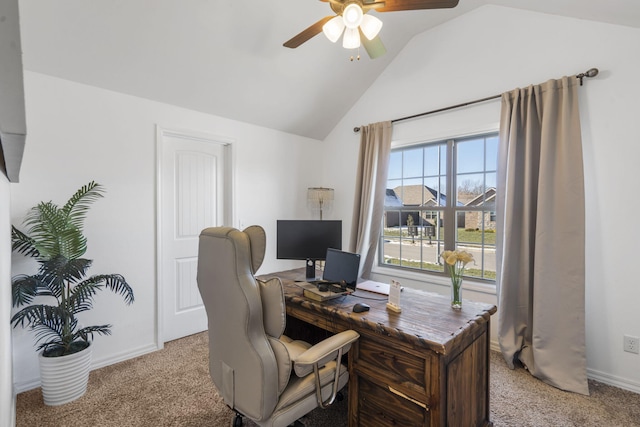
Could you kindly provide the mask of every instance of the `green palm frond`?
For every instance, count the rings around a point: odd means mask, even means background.
[[[90,310],[93,304],[93,298],[102,287],[101,280],[97,280],[92,277],[78,284],[72,289],[68,302],[69,310],[76,314],[80,312]]]
[[[84,278],[88,269],[91,265],[92,261],[84,258],[72,259],[67,259],[62,256],[57,256],[49,260],[41,262],[39,273],[40,278],[44,286],[46,286],[59,297],[62,288],[65,282],[75,283]]]
[[[87,242],[86,237],[82,234],[81,230],[74,227],[68,227],[59,233],[58,249],[60,254],[69,259],[75,259],[83,256],[87,248]]]
[[[122,275],[116,274],[108,274],[106,275],[99,275],[93,276],[75,285],[70,294],[69,301],[69,307],[75,313],[87,310],[91,308],[94,295],[103,287],[123,296],[126,304],[131,304],[134,300],[133,290]]]
[[[73,226],[81,232],[83,228],[84,220],[92,202],[103,196],[104,190],[101,185],[92,181],[79,189],[69,200],[62,209],[62,212],[65,216],[65,221]]]
[[[23,234],[17,237],[26,237],[38,252],[40,257],[49,258],[59,255],[72,259],[82,256],[86,251],[87,242],[82,231],[86,215],[92,202],[103,196],[103,190],[101,186],[93,181],[78,190],[67,202],[62,209],[52,202],[42,202],[30,210],[23,223],[29,228],[28,232],[30,236]]]
[[[12,295],[13,307],[17,307],[26,304],[30,303],[37,294],[38,282],[37,278],[35,276],[19,275],[12,278]]]
[[[60,345],[64,345],[65,341],[64,324],[59,317],[53,317],[48,319],[39,325],[33,325],[32,328],[35,331],[36,343],[43,342],[41,348],[52,344]],[[71,323],[75,326],[78,322],[75,320]]]
[[[122,275],[118,274],[111,274],[107,275],[99,275],[94,277],[105,281],[105,287],[109,289],[118,294],[122,295],[124,299],[126,304],[129,305],[134,302],[134,295],[133,290]]]
[[[31,303],[35,296],[54,296],[46,286],[44,286],[37,275],[32,276],[22,275],[17,275],[12,278],[12,296],[13,306],[16,307]]]
[[[65,318],[68,318],[67,314],[60,307],[41,304],[28,306],[15,313],[11,320],[14,327],[27,325],[31,325],[32,328],[37,328],[43,325],[54,331],[58,331],[57,325],[62,325]]]
[[[12,244],[12,251],[22,254],[29,257],[38,258],[40,255],[34,244],[34,240],[29,237],[14,226],[12,226],[11,236]]]
[[[41,202],[29,211],[24,221],[24,225],[28,227],[27,232],[39,254],[41,259],[45,259],[53,257],[60,254],[60,234],[65,228],[64,219],[58,212],[58,207],[51,202]]]
[[[89,339],[93,340],[93,334],[96,333],[100,335],[111,335],[111,325],[107,324],[108,325],[91,326],[82,328],[75,333],[74,336],[75,339],[80,339],[84,341],[89,341]]]

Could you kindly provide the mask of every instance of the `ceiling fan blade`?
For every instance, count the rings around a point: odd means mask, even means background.
[[[377,36],[371,40],[368,40],[360,31],[361,35],[361,42],[368,54],[371,59],[375,59],[382,56],[386,53],[386,49],[379,36]]]
[[[381,12],[404,11],[411,10],[430,9],[451,8],[456,7],[460,0],[384,0],[384,5],[380,7],[376,7],[376,11]]]
[[[378,9],[376,8],[384,7],[386,2],[385,0],[362,0],[362,5],[363,9],[368,8],[373,8]]]
[[[283,46],[290,48],[295,48],[299,46],[313,37],[322,32],[322,28],[324,24],[333,18],[335,16],[327,16],[315,23],[292,38],[284,43]]]
[[[363,2],[362,9],[364,13],[368,13],[368,11],[373,10],[378,10],[384,8],[386,3],[385,1],[372,1],[368,3]]]

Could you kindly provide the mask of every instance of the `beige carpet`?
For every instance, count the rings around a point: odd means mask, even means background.
[[[208,359],[207,336],[203,333],[167,343],[164,350],[91,372],[88,390],[85,396],[71,403],[57,407],[48,407],[43,404],[40,388],[19,394],[17,398],[17,427],[72,427],[76,426],[115,427],[205,426],[210,427],[229,426],[235,414],[221,402],[208,374]],[[533,378],[523,369],[509,370],[499,354],[491,354],[491,418],[496,427],[508,426],[527,427],[597,426],[618,427],[640,426],[640,395],[613,387],[590,381],[590,397],[560,391]],[[315,410],[303,421],[307,427],[335,427],[346,426],[346,399],[327,410]],[[245,426],[255,426],[248,421]]]

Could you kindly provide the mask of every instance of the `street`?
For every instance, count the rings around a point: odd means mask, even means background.
[[[385,240],[384,247],[384,253],[385,257],[400,258],[400,249],[402,252],[402,259],[409,261],[414,261],[419,262],[422,258],[422,262],[435,263],[443,262],[439,259],[439,255],[444,249],[442,245],[438,246],[438,242],[434,240],[431,245],[426,241],[421,246],[418,240],[414,243],[405,238],[401,246],[398,239],[391,239]],[[484,271],[491,271],[495,272],[496,268],[495,250],[494,246],[485,248]],[[459,246],[458,249],[467,251],[473,255],[475,261],[475,267],[479,269],[482,267],[482,250],[476,246]],[[472,263],[466,267],[473,268],[474,264]]]

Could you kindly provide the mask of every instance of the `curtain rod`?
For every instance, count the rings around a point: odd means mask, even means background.
[[[445,111],[463,107],[487,101],[500,98],[502,94],[491,96],[480,99],[459,104],[438,109],[426,112],[391,120],[392,123],[403,121],[423,116]],[[596,68],[592,68],[587,71],[583,73],[577,74],[575,77],[580,80],[580,86],[584,85],[583,84],[583,79],[588,76],[589,78],[597,76],[600,71]],[[360,131],[361,127],[354,127],[354,132],[357,133]]]

